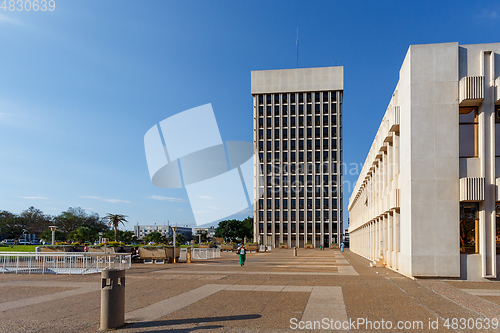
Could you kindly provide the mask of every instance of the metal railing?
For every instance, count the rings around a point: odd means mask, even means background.
[[[209,259],[220,258],[220,249],[218,248],[194,248],[190,251],[192,251],[192,259]]]
[[[0,273],[19,273],[56,274],[85,274],[98,273],[106,269],[131,269],[131,254],[109,254],[93,252],[89,253],[77,252],[78,253],[50,252],[0,252]]]
[[[207,259],[220,258],[220,249],[218,248],[192,248],[191,251],[192,259]],[[185,248],[181,248],[180,253],[179,259],[186,259],[187,249]]]
[[[271,251],[272,247],[269,245],[260,245],[259,252],[267,252]]]

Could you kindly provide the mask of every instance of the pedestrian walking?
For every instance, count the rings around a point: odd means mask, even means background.
[[[88,252],[89,250],[89,248],[87,244],[85,244],[84,248],[84,252]]]
[[[239,256],[240,266],[243,266],[245,262],[246,258],[246,247],[245,249],[244,244],[241,244],[239,248],[237,249],[237,253]]]
[[[340,245],[341,251],[342,252],[344,252],[344,245],[343,241]]]

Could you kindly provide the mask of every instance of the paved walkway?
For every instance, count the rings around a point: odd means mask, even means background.
[[[220,331],[261,332],[290,331],[295,328],[362,331],[435,332],[479,332],[500,331],[492,329],[478,329],[478,323],[492,325],[491,319],[500,319],[500,282],[466,282],[432,279],[412,280],[385,268],[371,268],[368,261],[348,251],[299,249],[297,258],[291,250],[275,250],[269,253],[248,254],[246,264],[240,268],[236,254],[223,253],[220,259],[201,261],[188,265],[184,263],[159,265],[134,264],[132,270],[126,272],[126,326],[118,332],[165,332]],[[52,275],[21,275],[5,274],[0,276],[0,332],[97,332],[99,327],[100,305],[100,275],[80,276]],[[450,330],[445,328],[447,318]]]

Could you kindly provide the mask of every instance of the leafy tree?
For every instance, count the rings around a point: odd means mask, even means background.
[[[126,244],[138,243],[137,242],[137,238],[134,233],[135,232],[129,231],[119,231],[118,238],[118,240]]]
[[[0,211],[0,235],[4,238],[19,238],[22,233],[23,228],[23,224],[19,222],[19,217],[12,213],[7,211]]]
[[[76,237],[84,237],[85,241],[94,241],[98,239],[99,232],[104,232],[109,230],[108,225],[101,219],[97,213],[88,214],[80,207],[69,207],[67,211],[62,212],[61,214],[54,218],[54,224],[69,237],[72,239],[71,234],[76,235]],[[88,229],[86,232],[85,236],[82,234],[83,230],[77,231],[80,227],[84,227]]]
[[[215,237],[223,238],[225,242],[236,242],[238,238],[240,238],[241,233],[240,228],[241,230],[241,221],[235,219],[220,221],[217,228],[215,230]]]
[[[52,222],[52,218],[44,214],[41,210],[31,206],[22,212],[17,218],[17,225],[21,226],[26,229],[29,234],[34,233],[38,234],[42,232],[49,227]]]
[[[158,231],[154,231],[144,236],[143,240],[147,243],[151,242],[158,243],[167,243],[168,239],[159,232]]]
[[[75,215],[71,212],[71,207],[68,211],[64,211],[59,215],[55,217],[54,221],[59,230],[63,232],[68,236],[74,231],[84,224],[85,218],[81,216]]]
[[[87,242],[91,242],[95,241],[95,236],[92,232],[91,228],[87,226],[81,226],[76,230],[70,233],[69,235],[69,239],[82,243]]]
[[[196,244],[198,244],[200,242],[200,238],[202,243],[207,241],[208,240],[207,233],[206,231],[202,231],[201,234],[196,234],[193,235],[193,239],[194,239]],[[201,238],[200,236],[201,235]]]
[[[186,241],[186,237],[182,234],[176,234],[176,246],[180,246],[180,245],[185,243]]]
[[[126,217],[128,216],[121,214],[112,214],[108,213],[104,218],[108,221],[109,227],[113,227],[115,232],[115,241],[117,241],[118,227],[120,223],[124,225],[126,224],[123,222],[127,222]]]
[[[246,236],[247,240],[253,240],[253,217],[246,217],[241,223],[240,231],[238,237],[243,240]]]
[[[244,240],[244,238],[251,239],[253,238],[253,217],[248,217],[242,221],[240,221],[235,219],[231,220],[227,220],[219,222],[218,226],[215,230],[215,237],[223,238],[227,242],[236,242],[239,240]]]

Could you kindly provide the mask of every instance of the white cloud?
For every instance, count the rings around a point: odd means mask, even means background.
[[[117,199],[100,199],[103,201],[113,203],[130,203],[130,201],[123,200]]]
[[[15,25],[23,25],[25,24],[21,21],[15,19],[5,14],[0,14],[0,23],[3,23]]]
[[[486,19],[490,19],[494,20],[498,18],[500,18],[500,14],[496,11],[488,10],[484,9],[479,15],[476,15],[480,18]]]
[[[199,198],[207,200],[214,200],[214,198],[209,196],[199,196]]]
[[[48,197],[40,196],[24,196],[20,197],[20,198],[32,200],[46,200],[50,199]]]
[[[153,195],[146,198],[151,199],[162,201],[177,202],[185,202],[185,201],[179,198],[171,197],[167,197],[155,195]]]
[[[117,199],[108,199],[96,196],[80,196],[80,198],[83,198],[97,200],[113,203],[130,203],[130,201]]]

